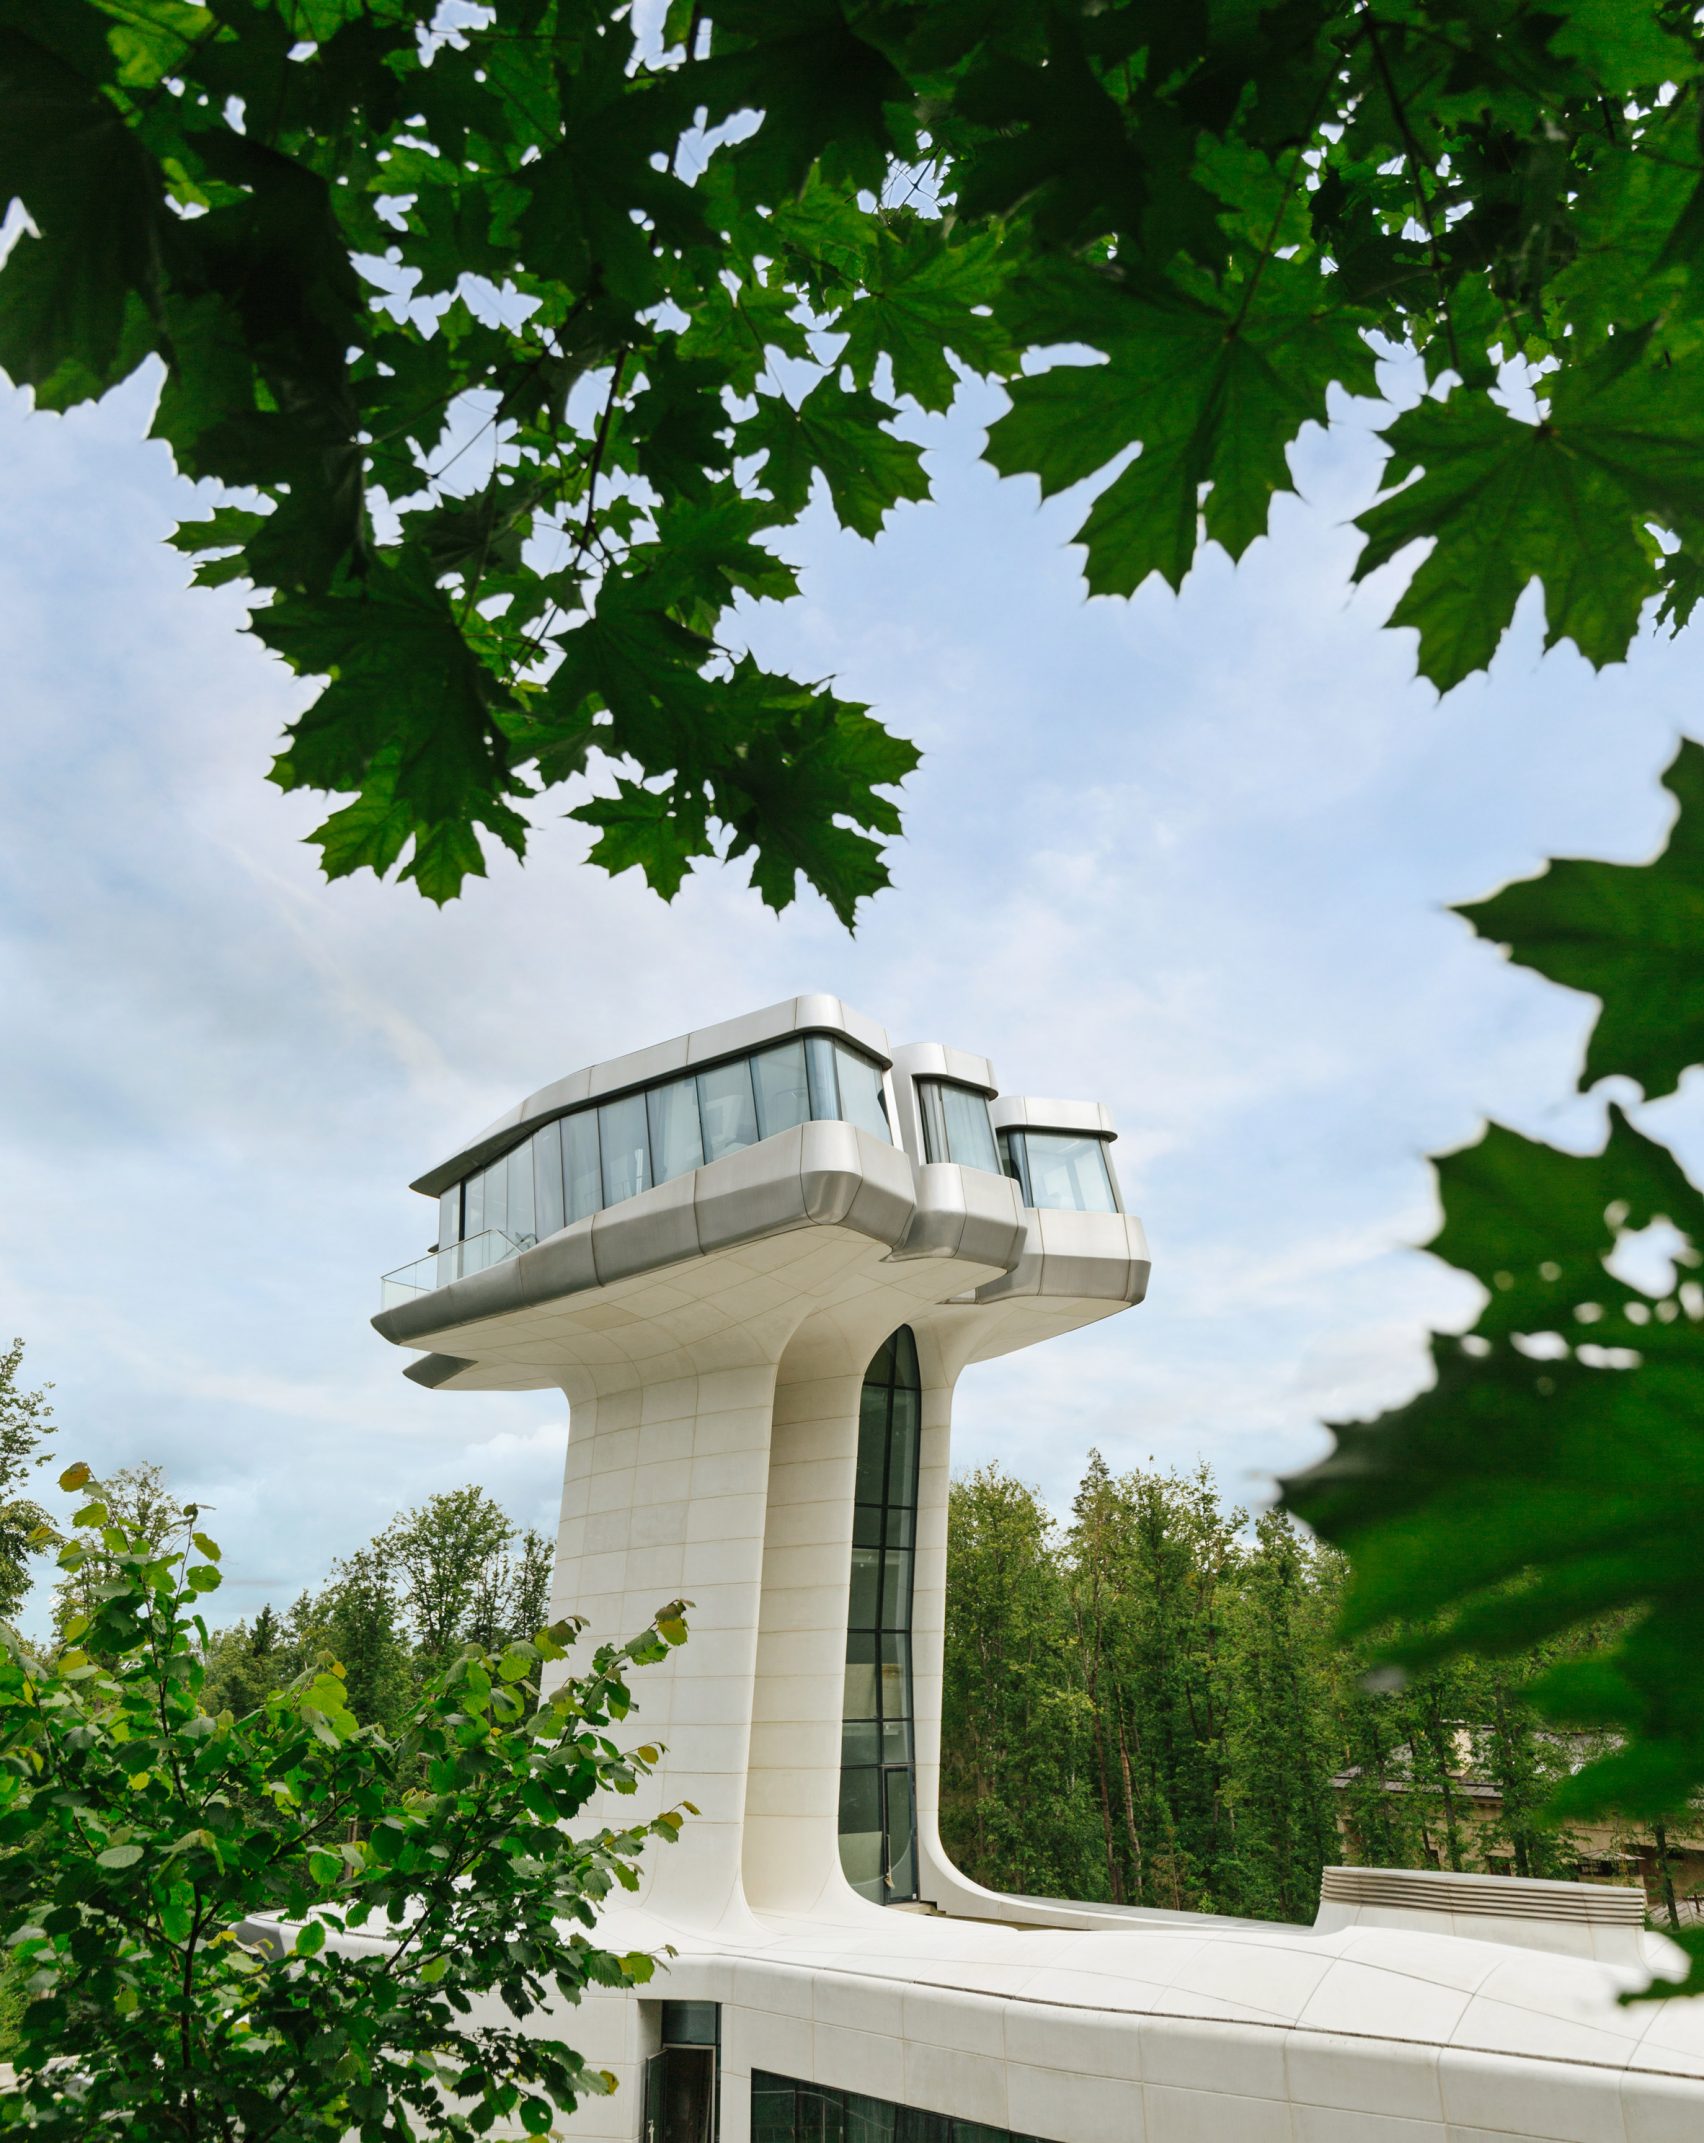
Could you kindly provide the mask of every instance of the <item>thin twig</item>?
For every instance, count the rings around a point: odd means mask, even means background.
[[[1240,332],[1267,265],[1273,255],[1279,230],[1300,174],[1306,150],[1310,146],[1319,114],[1331,85],[1340,70],[1334,65],[1323,79],[1292,157],[1290,168],[1273,219],[1254,269],[1245,287],[1236,316],[1227,334],[1232,337]]]
[[[1427,241],[1452,369],[1461,377],[1463,370],[1444,274],[1444,265],[1430,202],[1421,177],[1422,168],[1431,171],[1432,167],[1421,154],[1379,38],[1377,21],[1369,5],[1362,10],[1373,60],[1405,147],[1405,156]]]
[[[588,476],[586,509],[578,540],[572,553],[554,572],[567,571],[579,563],[594,539],[596,531],[595,514],[597,487],[625,367],[630,351],[625,348],[616,353],[609,392],[595,435]],[[547,635],[561,614],[561,605],[553,600],[542,623],[524,642],[529,660],[541,652]]]

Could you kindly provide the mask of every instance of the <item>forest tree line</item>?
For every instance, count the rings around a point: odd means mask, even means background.
[[[205,1697],[210,1709],[243,1715],[261,1705],[268,1693],[333,1660],[343,1669],[350,1708],[359,1720],[392,1729],[429,1674],[470,1642],[495,1652],[546,1624],[554,1545],[541,1532],[516,1524],[484,1488],[470,1485],[434,1494],[396,1517],[363,1546],[334,1562],[319,1588],[307,1588],[283,1611],[267,1602],[254,1616],[211,1631]],[[24,1342],[0,1347],[0,1620],[21,1617],[41,1563],[32,1536],[48,1517],[31,1492],[36,1472],[49,1461],[53,1416],[47,1387],[29,1388],[22,1375]],[[159,1465],[143,1461],[107,1473],[102,1484],[106,1503],[117,1525],[161,1544],[187,1539],[186,1512]],[[76,1576],[59,1580],[46,1611],[56,1633],[86,1606],[106,1574],[93,1559]]]
[[[951,1489],[940,1820],[947,1852],[971,1876],[997,1890],[1297,1921],[1313,1918],[1322,1866],[1337,1860],[1571,1878],[1606,1845],[1559,1829],[1544,1814],[1550,1789],[1594,1747],[1542,1727],[1523,1691],[1566,1647],[1552,1644],[1514,1659],[1455,1661],[1395,1688],[1370,1686],[1365,1655],[1334,1636],[1347,1565],[1276,1510],[1254,1518],[1226,1502],[1210,1471],[1114,1473],[1093,1453],[1066,1522],[1057,1521],[1038,1491],[991,1465],[957,1479]],[[481,1486],[435,1493],[393,1520],[282,1611],[271,1605],[211,1633],[205,1701],[240,1717],[301,1675],[337,1661],[356,1718],[390,1729],[432,1671],[470,1641],[495,1651],[547,1621],[553,1547],[543,1533],[517,1525]],[[29,1535],[45,1516],[28,1491],[53,1427],[46,1392],[24,1386],[21,1341],[0,1350],[0,1618],[20,1615],[37,1567]],[[185,1532],[184,1513],[158,1465],[136,1464],[107,1475],[105,1497],[120,1521],[163,1542]],[[1607,1841],[1638,1858],[1594,1863],[1625,1881],[1641,1863],[1670,1918],[1704,1864],[1678,1844],[1687,1819],[1673,1843],[1664,1825]],[[48,1612],[62,1628],[101,1573],[95,1565],[57,1587]]]
[[[1322,1866],[1340,1862],[1576,1879],[1585,1870],[1629,1882],[1643,1866],[1667,1918],[1686,1908],[1692,1855],[1679,1847],[1696,1818],[1607,1837],[1574,1835],[1548,1821],[1543,1806],[1556,1783],[1597,1746],[1542,1726],[1524,1691],[1569,1645],[1550,1644],[1514,1658],[1456,1660],[1393,1688],[1368,1675],[1369,1655],[1334,1637],[1347,1564],[1275,1510],[1253,1519],[1225,1500],[1210,1471],[1114,1473],[1093,1453],[1065,1523],[1057,1522],[1038,1492],[993,1465],[957,1479],[951,1489],[941,1802],[943,1844],[973,1878],[1002,1891],[1306,1922],[1314,1918]],[[1571,1642],[1582,1651],[1604,1632],[1580,1631]]]

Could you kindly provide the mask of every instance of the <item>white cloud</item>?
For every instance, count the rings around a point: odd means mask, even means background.
[[[1566,1098],[1590,1006],[1512,973],[1441,909],[1559,852],[1649,853],[1669,815],[1653,779],[1693,698],[1689,661],[1654,641],[1601,681],[1565,651],[1541,661],[1531,613],[1491,678],[1440,703],[1412,680],[1409,644],[1377,628],[1391,581],[1343,595],[1372,464],[1363,442],[1305,445],[1304,490],[1238,570],[1211,555],[1183,591],[1085,603],[1067,538],[1082,508],[998,482],[975,462],[975,422],[929,426],[940,498],[871,548],[813,521],[801,534],[805,598],[752,620],[762,653],[825,674],[925,747],[890,892],[849,941],[815,899],[774,920],[728,871],[699,875],[667,910],[638,883],[583,870],[584,833],[544,815],[525,871],[505,857],[447,913],[366,880],[324,887],[301,840],[319,807],[264,783],[277,734],[306,692],[238,631],[235,595],[192,593],[163,537],[175,507],[161,452],[136,443],[143,398],[130,390],[107,408],[55,422],[0,404],[13,501],[0,637],[11,719],[0,734],[7,825],[0,846],[0,1329],[26,1333],[36,1375],[56,1379],[64,1448],[106,1464],[152,1455],[218,1510],[230,1567],[289,1595],[411,1499],[474,1477],[535,1523],[557,1497],[564,1422],[549,1399],[423,1393],[366,1325],[378,1273],[424,1247],[434,1220],[405,1182],[522,1093],[578,1064],[811,987],[843,993],[904,1039],[945,1038],[991,1055],[1010,1089],[1105,1097],[1122,1125],[1121,1174],[1156,1246],[1152,1299],[1135,1314],[972,1373],[960,1395],[960,1453],[1001,1458],[1066,1501],[1092,1441],[1116,1463],[1215,1461],[1240,1495],[1319,1448],[1318,1420],[1395,1403],[1425,1374],[1424,1332],[1464,1314],[1462,1283],[1403,1249],[1433,1226],[1425,1152],[1466,1140],[1486,1110],[1552,1137],[1589,1138],[1601,1111]]]

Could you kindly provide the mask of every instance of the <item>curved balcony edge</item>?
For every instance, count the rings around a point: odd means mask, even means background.
[[[518,1255],[382,1310],[370,1322],[393,1345],[420,1346],[443,1332],[629,1279],[748,1242],[805,1228],[838,1227],[865,1235],[890,1252],[903,1241],[917,1214],[917,1191],[912,1164],[903,1152],[842,1121],[812,1121],[697,1169],[568,1226]]]

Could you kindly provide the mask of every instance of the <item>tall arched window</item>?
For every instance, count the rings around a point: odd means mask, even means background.
[[[911,1630],[921,1388],[915,1339],[903,1326],[883,1344],[866,1371],[861,1397],[846,1664],[839,1830],[842,1867],[859,1894],[884,1904],[917,1898],[911,1649]]]

